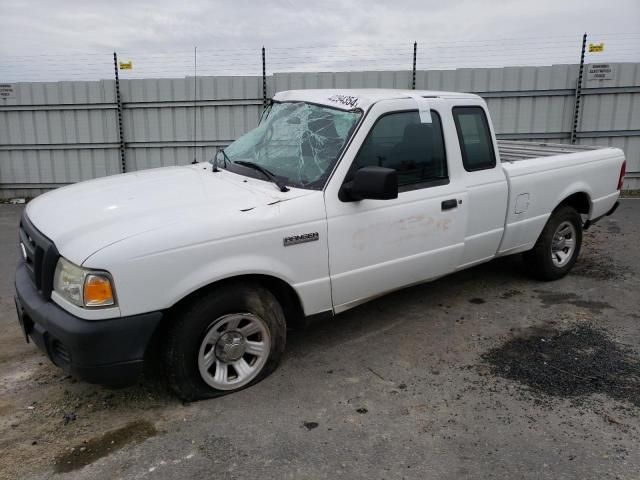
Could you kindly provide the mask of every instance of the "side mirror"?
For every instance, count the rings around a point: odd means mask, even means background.
[[[397,172],[393,169],[375,166],[369,166],[357,170],[353,180],[344,184],[340,192],[340,198],[345,201],[356,201],[364,199],[370,199],[383,200],[394,199],[398,197],[398,187]]]

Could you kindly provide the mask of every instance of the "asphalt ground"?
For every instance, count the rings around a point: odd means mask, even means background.
[[[558,281],[545,284],[528,278],[519,257],[501,259],[439,280],[391,294],[336,317],[333,321],[290,334],[283,364],[272,376],[252,388],[216,399],[183,405],[166,391],[160,374],[128,389],[111,390],[77,381],[56,368],[33,345],[24,343],[13,305],[13,272],[18,259],[17,226],[22,206],[0,204],[0,478],[153,478],[394,479],[398,478],[437,479],[491,478],[572,479],[640,479],[640,200],[623,200],[617,212],[586,231],[582,254],[572,274]]]

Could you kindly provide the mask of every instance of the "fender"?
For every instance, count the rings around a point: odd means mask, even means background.
[[[588,199],[589,207],[588,217],[590,217],[593,207],[591,192],[591,188],[585,183],[582,181],[575,181],[570,186],[563,190],[561,194],[558,195],[553,207],[547,216],[547,220],[543,223],[539,223],[534,231],[536,240],[537,240],[553,211],[554,211],[570,197],[576,194],[586,194]]]
[[[561,192],[556,200],[555,205],[552,211],[554,210],[568,198],[573,195],[578,194],[586,194],[588,200],[589,206],[587,215],[590,219],[593,209],[593,190],[585,181],[580,180],[573,182]]]
[[[289,285],[299,297],[304,314],[308,316],[332,309],[329,277],[327,276],[303,282],[294,281],[295,274],[291,266],[278,259],[255,254],[244,254],[219,259],[203,265],[173,285],[165,302],[165,308],[169,308],[195,292],[212,284],[232,278],[253,275],[261,275],[275,278]]]

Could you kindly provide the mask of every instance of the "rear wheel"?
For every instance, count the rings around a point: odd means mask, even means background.
[[[579,255],[582,239],[582,220],[580,215],[573,207],[566,205],[560,207],[552,214],[539,237],[533,249],[523,254],[528,269],[535,278],[548,281],[558,279],[566,275],[574,265]]]
[[[246,285],[233,283],[223,286],[193,301],[178,313],[174,322],[167,333],[165,355],[165,366],[171,388],[184,400],[194,400],[213,397],[233,392],[257,383],[276,369],[284,350],[286,330],[283,310],[274,296],[267,290],[257,285]]]

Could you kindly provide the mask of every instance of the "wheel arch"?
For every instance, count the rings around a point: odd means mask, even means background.
[[[264,274],[242,274],[217,280],[201,287],[191,292],[179,300],[170,307],[168,318],[173,313],[177,311],[184,305],[196,299],[209,294],[213,294],[216,289],[223,285],[233,284],[250,283],[257,284],[269,291],[274,295],[282,307],[289,327],[295,327],[300,326],[304,323],[305,315],[301,298],[292,286],[282,279],[275,276]]]
[[[261,286],[271,292],[282,306],[288,328],[303,328],[307,324],[301,298],[292,286],[285,281],[275,276],[263,274],[242,274],[217,280],[201,287],[189,293],[179,300],[166,310],[147,347],[145,355],[145,364],[158,365],[165,336],[178,312],[187,304],[209,294],[213,294],[216,289],[229,284],[253,283]]]
[[[592,203],[590,195],[585,191],[577,191],[570,194],[566,194],[562,196],[563,200],[562,199],[554,209],[553,212],[557,211],[562,206],[568,205],[576,209],[578,213],[589,216],[591,212],[592,207]]]

